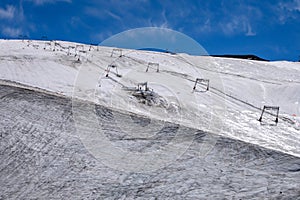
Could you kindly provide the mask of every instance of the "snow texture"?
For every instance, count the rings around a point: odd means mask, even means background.
[[[1,81],[0,144],[0,199],[95,199],[99,198],[118,199],[138,198],[145,199],[221,199],[226,198],[239,199],[262,198],[273,199],[297,199],[300,195],[300,117],[300,64],[289,62],[267,62],[222,58],[200,57],[183,54],[175,55],[122,49],[122,56],[111,54],[113,48],[92,46],[60,41],[25,41],[0,40],[0,77]],[[259,119],[263,105],[280,106],[279,121],[277,126],[261,125]],[[135,155],[156,155],[155,153],[172,147],[179,152],[167,151],[142,165],[135,165],[145,160],[132,160]],[[112,151],[112,146],[101,146],[96,148],[95,144],[104,138],[117,149],[122,149],[129,156],[119,159],[118,154],[123,151]],[[204,90],[200,84],[194,92],[193,90],[196,78],[209,79],[209,91]],[[150,62],[159,64],[159,73],[155,68],[146,70]],[[148,82],[149,90],[137,88],[138,83]],[[160,165],[161,158],[167,159],[164,165]]]

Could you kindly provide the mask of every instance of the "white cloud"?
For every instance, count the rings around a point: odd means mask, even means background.
[[[169,24],[168,20],[166,16],[166,12],[164,9],[161,13],[161,17],[162,15],[163,22],[160,26],[160,28],[169,28]]]
[[[225,22],[221,22],[221,24],[220,25],[222,30],[224,34],[229,35],[234,35],[243,31],[244,31],[244,25],[243,21],[239,18],[238,17],[234,17],[228,22],[229,21]]]
[[[299,11],[300,11],[300,0],[296,1],[297,5],[296,6],[296,10]]]
[[[3,9],[4,8],[0,8],[0,20],[3,19],[4,19],[0,25],[0,32],[3,36],[15,38],[23,34],[23,28],[25,21],[25,17],[23,11],[22,3],[21,2],[19,7],[10,5],[5,5],[7,6]],[[29,29],[32,27],[30,26],[32,25],[28,24],[25,26]]]
[[[88,15],[101,19],[108,19],[106,18],[110,17],[114,19],[120,21],[122,21],[122,17],[114,12],[111,11],[106,9],[107,10],[102,10],[96,7],[85,7],[84,10],[84,12]]]
[[[294,0],[295,5],[294,10],[298,11],[299,13],[300,11],[300,0]]]
[[[0,19],[10,19],[14,18],[16,8],[14,6],[8,5],[7,5],[5,9],[1,8],[0,9]]]
[[[18,28],[4,27],[2,29],[2,34],[9,37],[16,37],[22,34],[22,30]]]
[[[257,33],[253,32],[252,27],[248,22],[247,27],[247,31],[246,36],[255,36],[256,34]]]
[[[201,25],[200,30],[203,32],[207,32],[207,33],[211,32],[212,28],[211,26],[211,22],[210,19],[206,19],[206,20],[202,26]]]
[[[43,5],[49,3],[53,3],[51,4],[55,3],[60,2],[72,3],[72,0],[28,0],[26,1],[32,2],[36,5]]]
[[[288,21],[292,19],[294,19],[294,20],[299,18],[300,6],[300,0],[292,0],[294,1],[286,2],[281,2],[278,4],[277,4],[275,9],[277,13],[279,21],[281,24],[285,24]]]
[[[231,20],[231,21],[224,23],[220,24],[220,26],[224,34],[231,36],[232,35],[244,34],[246,36],[255,36],[256,34],[256,33],[253,29],[248,19],[244,17],[233,17]]]
[[[166,10],[162,10],[160,13],[160,17],[159,19],[155,19],[151,18],[145,19],[144,23],[143,24],[149,27],[153,27],[167,29],[172,29],[168,20],[166,16]]]
[[[279,7],[282,9],[283,9],[287,11],[296,11],[300,12],[300,0],[294,0],[290,2],[281,3],[283,2],[279,3]]]
[[[115,14],[110,11],[106,10],[106,13],[113,18],[120,21],[123,19],[121,17]]]
[[[256,25],[263,17],[261,10],[257,7],[250,5],[245,4],[237,5],[232,7],[228,6],[227,5],[225,10],[224,11],[224,15],[227,17],[219,21],[219,26],[222,32],[226,35],[232,36],[236,35],[255,36],[257,33],[255,29],[257,27]]]

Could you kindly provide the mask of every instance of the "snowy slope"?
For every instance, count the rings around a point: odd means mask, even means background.
[[[106,163],[103,157],[97,159],[76,135],[78,128],[74,126],[72,103],[69,98],[16,87],[0,85],[0,199],[299,199],[300,189],[300,158],[240,141],[223,137],[189,128],[183,127],[183,137],[177,142],[180,144],[193,137],[193,142],[180,157],[167,164],[150,171],[146,170],[156,165],[156,159],[142,166],[146,171],[138,171],[138,165],[134,170],[122,169],[130,153],[136,153],[140,156],[148,152],[153,154],[171,142],[178,132],[178,125],[155,120],[151,123],[154,128],[161,127],[152,137],[144,138],[139,135],[134,136],[129,132],[125,132],[126,129],[132,129],[132,125],[127,123],[129,118],[133,118],[140,126],[145,126],[145,118],[117,112],[102,106],[94,106],[97,111],[97,119],[104,130],[105,135],[116,147],[120,147],[129,154],[123,159],[114,159],[116,155],[111,152],[110,157],[112,163]],[[203,146],[212,140],[216,140],[214,147],[203,157],[200,152]],[[85,125],[91,123],[88,113],[84,120],[84,127],[90,134],[95,131],[95,127]],[[90,102],[80,102],[78,106],[83,113]],[[130,161],[136,165],[143,162],[140,157]],[[162,157],[166,159],[172,156],[172,151]],[[122,131],[118,125],[122,125]],[[93,137],[94,142],[98,139]]]
[[[59,41],[54,42],[36,41],[11,41],[1,40],[0,67],[1,72],[0,77],[2,82],[6,80],[76,98],[83,99],[120,110],[133,112],[153,118],[181,124],[190,127],[230,137],[284,152],[300,157],[300,127],[299,122],[300,110],[299,106],[300,98],[300,64],[288,62],[265,62],[234,59],[190,56],[185,54],[175,55],[144,51],[124,50],[120,53],[124,56],[119,57],[120,52],[115,50],[112,56],[113,48],[99,47]],[[147,82],[151,89],[163,99],[164,103],[160,105],[150,106],[140,103],[128,90],[137,87],[137,83]],[[261,126],[257,120],[260,116],[263,105],[280,106],[280,120],[278,126]],[[205,78],[210,80],[210,90],[206,92],[192,90],[196,78]],[[150,67],[149,72],[145,72],[149,62],[159,63],[160,73]],[[111,68],[107,78],[107,66],[111,64],[116,65],[117,69]],[[118,72],[122,77],[116,76]]]
[[[153,52],[129,50],[123,49],[121,58],[118,51],[112,55],[113,48],[91,46],[68,42],[22,41],[0,40],[0,134],[0,199],[19,199],[34,198],[57,199],[95,199],[99,198],[118,199],[134,198],[191,199],[258,199],[297,199],[299,195],[300,119],[300,64],[289,62],[262,62],[236,59],[189,56],[185,54],[175,55]],[[258,122],[263,105],[281,106],[278,126],[262,125]],[[146,81],[153,92],[150,101],[145,100],[136,89],[137,84]],[[197,90],[193,91],[196,78],[210,79],[209,91],[197,84]],[[148,62],[159,63],[159,73],[154,65],[146,72]],[[106,78],[108,65],[114,65],[118,68],[111,68]],[[161,149],[167,149],[161,155]],[[109,146],[108,141],[115,146]]]

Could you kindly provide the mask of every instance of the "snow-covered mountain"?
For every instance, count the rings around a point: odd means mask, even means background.
[[[39,165],[49,168],[47,161],[39,159],[39,164],[30,166],[29,173],[36,181],[17,180],[11,181],[15,173],[24,178],[24,173],[18,173],[12,168],[16,167],[20,171],[17,163],[18,159],[10,156],[31,155],[17,150],[13,144],[16,138],[35,152],[40,152],[58,154],[53,149],[56,143],[40,141],[45,140],[54,141],[52,134],[68,142],[60,144],[64,150],[71,148],[77,149],[82,157],[89,161],[80,163],[87,167],[96,165],[90,155],[102,162],[102,166],[90,171],[85,170],[78,172],[81,178],[90,177],[90,173],[99,178],[81,192],[77,186],[78,197],[85,197],[85,192],[95,190],[91,198],[97,197],[102,190],[108,192],[102,197],[125,198],[138,198],[137,185],[147,185],[154,190],[142,189],[142,197],[148,198],[155,196],[169,198],[183,198],[262,197],[298,197],[299,192],[300,144],[300,63],[283,61],[277,62],[268,62],[204,56],[192,56],[185,54],[173,54],[95,46],[59,41],[0,40],[0,80],[2,95],[2,147],[0,152],[4,155],[0,166],[2,182],[2,198],[10,197],[14,198],[29,197],[58,197],[49,193],[49,187],[40,195],[32,190],[22,188],[28,183],[31,188],[37,187],[39,180],[44,180],[43,176],[48,177]],[[106,187],[95,189],[100,180],[107,180],[110,186],[119,179],[125,187],[133,189],[132,193],[125,192],[119,187],[115,190]],[[280,107],[278,125],[273,125],[276,116],[264,112],[263,123],[258,121],[264,105]],[[69,173],[71,169],[77,170],[77,166],[63,162],[57,165]],[[18,187],[10,189],[12,183],[19,183],[23,192],[18,192]],[[243,175],[233,175],[244,167]],[[40,131],[39,137],[33,138],[36,129]],[[52,167],[50,172],[58,177],[57,171]],[[68,190],[66,198],[71,198],[71,186]],[[251,182],[248,186],[242,184],[243,180]],[[66,156],[71,163],[71,154],[67,152]],[[202,183],[208,185],[200,187],[201,181],[199,177],[203,178]],[[281,191],[279,187],[286,192],[290,191],[291,196]],[[155,176],[159,177],[155,182],[151,182]],[[191,189],[198,186],[204,190]],[[195,84],[196,78],[201,79],[199,83]],[[69,182],[59,180],[57,184]],[[165,186],[158,181],[165,180]],[[266,182],[269,186],[261,189]],[[263,178],[257,178],[261,172]],[[275,172],[280,175],[269,175]],[[68,174],[73,178],[78,176]],[[215,178],[221,182],[215,183]],[[45,150],[49,145],[50,151]],[[168,191],[165,195],[162,191]],[[196,170],[201,169],[201,173]]]
[[[1,80],[23,84],[29,87],[39,88],[59,94],[83,99],[120,110],[133,112],[153,118],[163,120],[214,133],[234,138],[291,154],[300,157],[300,127],[299,122],[300,118],[300,63],[294,62],[264,62],[234,59],[190,56],[184,54],[174,55],[163,53],[130,50],[114,51],[113,48],[92,46],[58,41],[54,42],[34,41],[11,41],[1,40]],[[165,100],[165,105],[148,106],[140,103],[126,88],[136,88],[137,83],[148,82],[148,86]],[[280,120],[277,126],[261,126],[258,120],[264,105],[280,106]],[[196,78],[210,79],[210,90],[206,92],[192,92]],[[150,66],[149,72],[145,72],[149,63],[159,63],[159,73],[156,72],[156,67]],[[108,65],[114,65],[118,68],[110,68],[110,76],[106,77]],[[216,124],[213,120],[218,120],[222,125]],[[221,129],[215,133],[214,128]]]

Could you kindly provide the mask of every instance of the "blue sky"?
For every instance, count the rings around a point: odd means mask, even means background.
[[[34,39],[40,39],[43,35],[50,39],[55,39],[88,43],[100,43],[111,36],[130,29],[145,27],[158,27],[171,29],[182,33],[192,38],[202,45],[209,54],[255,54],[263,58],[273,60],[298,60],[300,55],[300,0],[288,0],[284,1],[274,0],[265,1],[251,0],[178,0],[110,0],[18,0],[0,0],[0,38],[17,38],[21,35]]]

